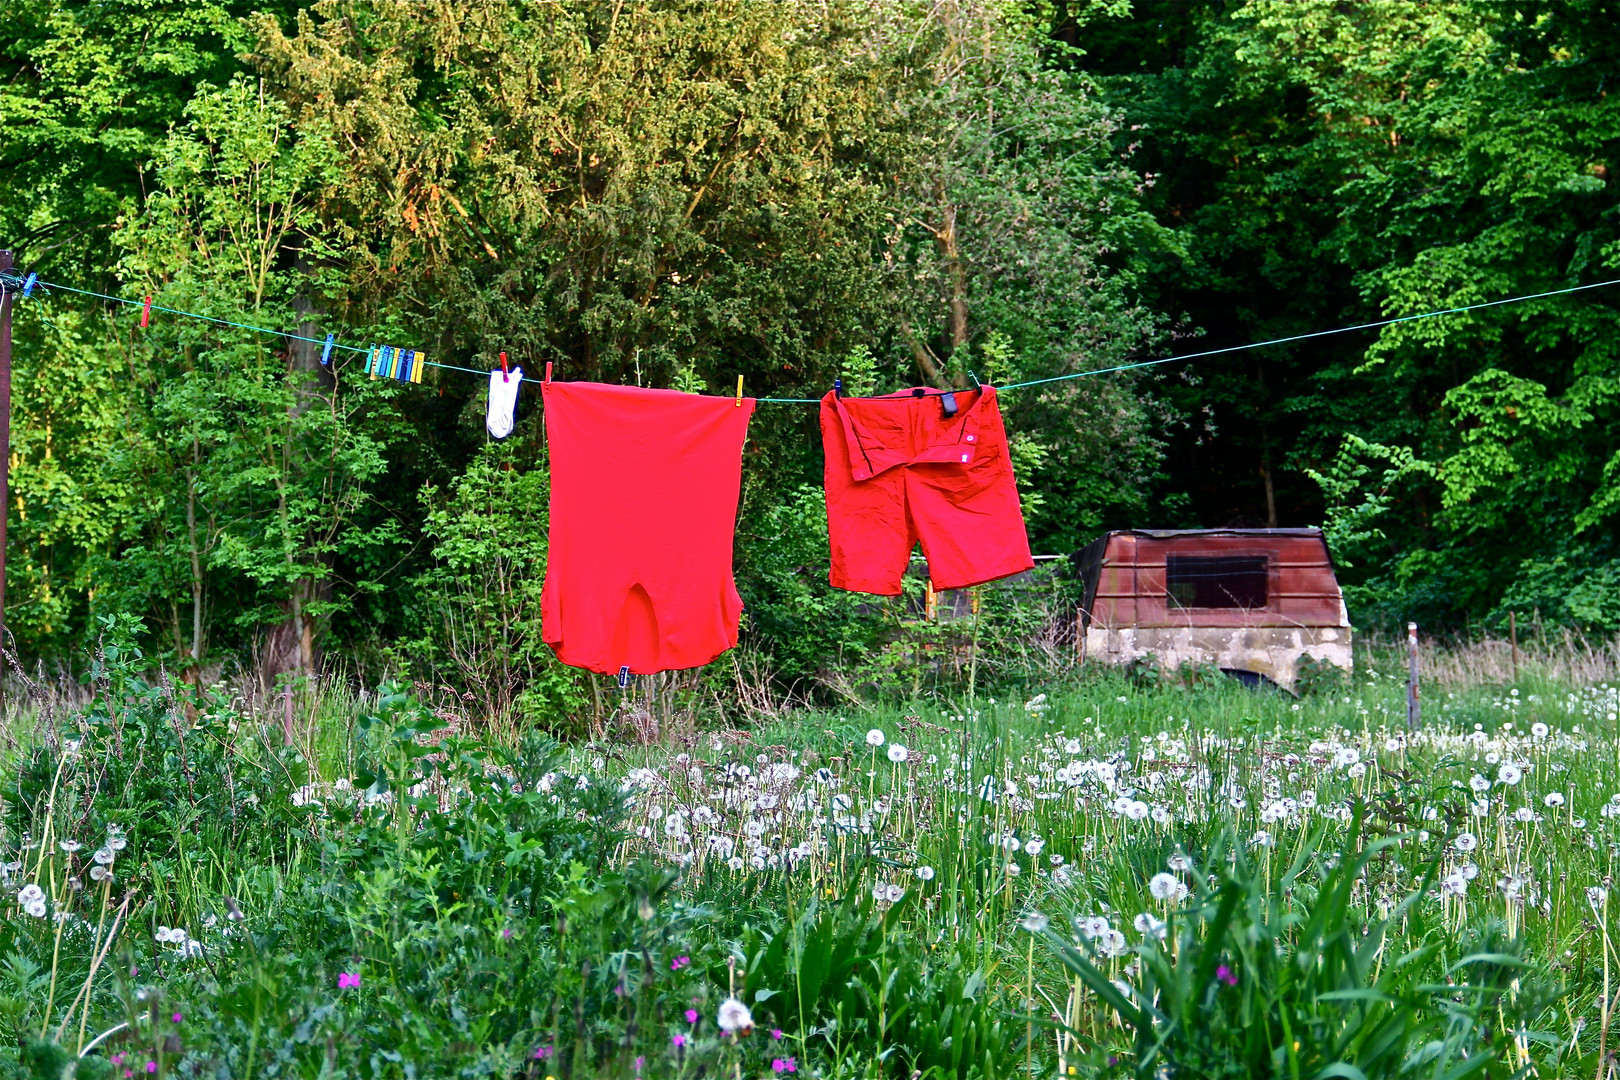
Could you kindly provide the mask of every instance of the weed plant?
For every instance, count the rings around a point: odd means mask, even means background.
[[[1611,882],[1620,841],[1620,688],[1536,679],[1431,694],[1421,730],[1406,730],[1402,688],[1387,676],[1297,699],[1200,679],[1138,685],[1109,672],[1073,672],[1006,699],[1004,682],[957,702],[939,698],[784,714],[746,731],[717,726],[647,746],[477,738],[448,710],[396,686],[357,698],[298,690],[296,731],[223,692],[170,684],[123,641],[109,639],[89,704],[17,725],[0,798],[0,1038],[17,1052],[3,1068],[16,1076],[403,1077],[820,1077],[1227,1076],[1327,1077],[1602,1076],[1613,1064],[1617,957]]]

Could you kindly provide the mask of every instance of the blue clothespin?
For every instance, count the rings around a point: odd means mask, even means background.
[[[628,664],[620,667],[617,678],[617,684],[621,692],[627,688],[630,675],[630,669]]]
[[[323,366],[328,366],[335,341],[335,334],[329,333],[326,337],[320,361]]]
[[[835,378],[834,387],[835,397],[842,397],[842,378]]]
[[[37,280],[37,275],[34,273],[28,273],[22,289],[22,296],[26,298],[31,297],[31,291]]]

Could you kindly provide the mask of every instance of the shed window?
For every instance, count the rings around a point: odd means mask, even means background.
[[[1254,609],[1266,607],[1268,600],[1268,569],[1266,556],[1211,556],[1170,554],[1167,558],[1167,595],[1171,606],[1185,608],[1231,608]]]

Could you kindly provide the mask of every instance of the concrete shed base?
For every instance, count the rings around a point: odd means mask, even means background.
[[[1110,629],[1092,624],[1084,633],[1082,659],[1123,666],[1151,654],[1162,670],[1174,671],[1183,664],[1207,665],[1259,674],[1291,692],[1295,689],[1298,660],[1304,656],[1336,666],[1348,674],[1352,671],[1351,630],[1347,627],[1258,627],[1236,628],[1196,627],[1145,627]]]

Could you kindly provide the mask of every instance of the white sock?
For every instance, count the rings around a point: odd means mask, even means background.
[[[512,367],[509,374],[500,370],[491,371],[487,407],[486,425],[490,435],[497,439],[503,439],[510,435],[515,425],[515,409],[524,371],[519,367]]]

